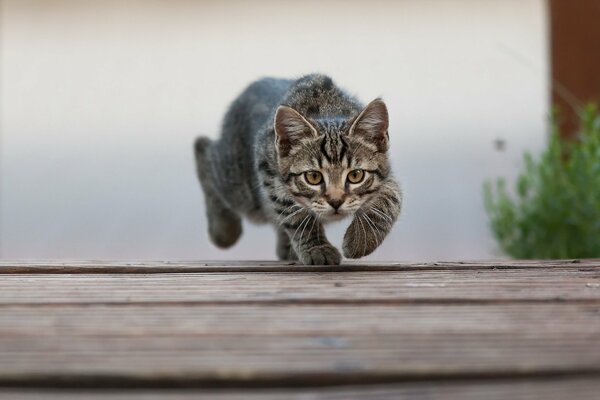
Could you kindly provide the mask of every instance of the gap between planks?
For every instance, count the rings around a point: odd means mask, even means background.
[[[597,379],[585,378],[506,380],[478,381],[458,381],[435,383],[422,382],[398,384],[370,385],[358,386],[356,382],[348,386],[340,386],[308,388],[269,388],[249,390],[239,389],[219,389],[215,390],[205,389],[158,390],[136,389],[118,390],[112,389],[91,391],[83,389],[57,389],[53,390],[31,389],[0,390],[0,398],[15,400],[67,400],[84,398],[90,400],[124,399],[139,400],[275,400],[283,399],[298,400],[347,400],[351,399],[370,400],[383,400],[387,399],[404,400],[504,400],[508,399],[537,400],[594,399],[600,390],[600,383]]]
[[[182,306],[205,307],[253,306],[276,307],[301,306],[334,306],[349,307],[396,306],[440,305],[445,306],[498,305],[574,304],[583,305],[600,305],[600,299],[566,299],[559,297],[555,298],[543,298],[539,299],[531,298],[500,299],[468,298],[429,298],[422,299],[418,298],[410,299],[367,299],[363,300],[357,299],[282,299],[214,301],[207,300],[169,301],[125,301],[103,302],[76,302],[44,303],[34,302],[4,303],[0,302],[0,309],[17,307],[40,308],[62,308],[76,306],[87,308],[98,307],[109,307],[122,308],[143,306],[148,307],[160,307]]]
[[[453,262],[409,263],[387,262],[347,262],[338,266],[311,266],[271,261],[165,261],[50,261],[0,261],[0,275],[5,274],[126,274],[191,273],[230,272],[234,273],[257,272],[379,272],[395,271],[399,272],[408,271],[415,272],[419,271],[478,270],[497,270],[555,268],[600,270],[600,259],[580,260],[542,261]]]
[[[485,381],[489,382],[510,380],[514,381],[531,380],[552,381],[578,379],[600,379],[600,367],[583,369],[521,371],[509,370],[505,371],[455,372],[449,374],[429,372],[425,374],[418,373],[410,374],[378,373],[343,373],[339,374],[323,373],[299,373],[262,376],[256,375],[245,378],[225,376],[221,379],[196,377],[192,374],[175,376],[126,377],[115,375],[36,375],[9,377],[11,376],[0,376],[0,389],[5,388],[84,389],[206,389],[311,388],[318,388],[357,385],[362,386],[424,382],[431,384],[458,382],[464,383]]]

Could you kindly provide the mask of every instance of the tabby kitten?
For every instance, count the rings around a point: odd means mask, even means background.
[[[401,207],[401,192],[391,174],[388,156],[388,113],[383,100],[376,99],[364,107],[354,98],[337,87],[328,76],[313,74],[294,80],[267,78],[254,82],[233,102],[224,118],[221,138],[215,141],[201,137],[196,140],[195,149],[198,176],[205,196],[209,235],[214,244],[223,248],[232,246],[242,234],[241,215],[255,222],[271,222],[277,229],[277,254],[280,260],[298,260],[305,264],[340,264],[341,253],[327,240],[323,226],[326,222],[353,215],[353,219],[344,236],[342,253],[349,258],[359,258],[370,254],[381,244],[399,215]]]

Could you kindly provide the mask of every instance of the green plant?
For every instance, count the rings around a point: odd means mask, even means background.
[[[484,186],[484,196],[485,206],[491,221],[492,230],[502,250],[512,257],[525,259],[582,258],[600,257],[600,116],[595,106],[589,106],[582,114],[580,131],[574,140],[561,139],[555,125],[547,148],[536,161],[529,152],[524,154],[525,165],[516,182],[514,195],[508,195],[505,179],[499,178],[494,186],[489,180]]]

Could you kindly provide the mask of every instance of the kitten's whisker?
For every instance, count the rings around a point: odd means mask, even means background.
[[[295,207],[297,207],[302,208],[302,207],[296,204],[294,204],[286,208],[282,211],[281,211],[277,217],[278,220],[282,215],[284,213],[288,211],[289,209],[290,211]]]
[[[311,228],[308,234],[308,237],[310,237],[312,233],[313,229],[318,218],[318,215],[314,215],[316,216],[313,216],[313,225],[312,223]]]
[[[279,226],[280,226],[288,219],[292,217],[305,209],[301,208],[298,210],[289,215],[279,222]]]
[[[371,206],[370,209],[372,211],[376,213],[382,217],[386,219],[391,223],[393,223],[393,221],[391,217],[385,214],[379,210]]]
[[[381,238],[385,237],[385,235],[382,230],[380,226],[369,216],[367,216],[370,220],[372,223],[374,227],[378,232]]]
[[[291,209],[295,206],[296,206],[295,203],[294,205],[287,207],[280,212],[277,216],[277,219],[279,219],[282,215],[284,213]]]
[[[307,214],[307,217],[306,215],[300,224],[299,224],[294,233],[291,240],[293,243],[296,234],[299,229],[307,220],[310,216],[310,214]]]
[[[363,214],[364,218],[365,216],[365,221],[368,223],[375,237],[376,243],[378,247],[380,244],[380,239],[381,233],[379,229],[375,226],[374,227],[374,222],[370,220],[370,218],[367,214]],[[377,230],[377,232],[374,231]]]
[[[299,242],[302,243],[302,240],[304,232],[310,221],[310,218],[304,226],[301,232],[301,235],[299,239]],[[312,219],[312,215],[310,214],[309,215]],[[310,232],[309,235],[310,237]]]
[[[366,252],[366,239],[367,237],[366,230],[362,221],[362,213],[356,215],[360,218],[358,219],[361,225],[363,232],[364,236],[363,237],[363,257]]]

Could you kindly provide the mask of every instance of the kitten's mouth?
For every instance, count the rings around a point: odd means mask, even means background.
[[[326,214],[325,217],[327,220],[332,221],[340,220],[344,218],[348,215],[348,213],[344,211],[334,210],[336,211],[332,211]]]

